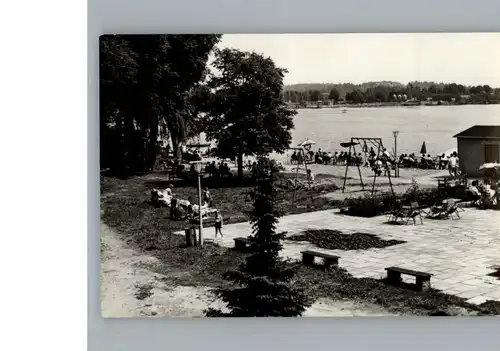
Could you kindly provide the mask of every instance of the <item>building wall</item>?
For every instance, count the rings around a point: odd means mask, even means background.
[[[498,148],[500,145],[500,141],[487,141],[483,139],[470,139],[458,138],[458,144],[459,166],[467,175],[472,176],[483,176],[484,172],[478,170],[481,165],[485,163],[485,143],[495,144]]]

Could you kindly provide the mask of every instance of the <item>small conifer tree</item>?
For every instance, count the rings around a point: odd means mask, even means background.
[[[275,180],[278,172],[276,164],[263,157],[258,167],[259,173],[258,182],[254,195],[254,205],[251,214],[252,231],[254,235],[248,236],[250,255],[237,271],[227,271],[223,277],[236,283],[238,287],[230,289],[217,289],[215,294],[227,304],[229,312],[225,313],[215,309],[209,309],[205,311],[207,317],[282,317],[301,316],[308,304],[307,299],[302,290],[292,287],[290,283],[297,270],[279,256],[285,233],[275,233],[280,214],[276,207],[276,195]]]

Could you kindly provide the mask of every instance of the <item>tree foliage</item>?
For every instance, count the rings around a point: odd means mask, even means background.
[[[283,98],[283,78],[286,70],[276,66],[272,59],[252,52],[247,52],[231,49],[224,49],[215,51],[214,67],[218,72],[211,77],[208,84],[212,91],[212,96],[209,110],[205,122],[207,139],[216,141],[218,154],[223,157],[238,157],[238,175],[242,177],[244,155],[268,154],[272,151],[283,152],[291,144],[291,135],[290,131],[293,127],[293,116],[297,113],[285,105]]]
[[[194,116],[197,110],[195,106],[199,87],[205,77],[209,55],[214,46],[220,39],[219,35],[108,35],[100,37],[100,134],[101,168],[111,168],[114,172],[124,175],[134,174],[151,168],[155,161],[158,150],[158,137],[170,136],[176,157],[180,157],[179,145],[186,136],[190,116]]]
[[[296,271],[297,266],[292,266],[279,256],[285,234],[275,232],[280,214],[276,207],[276,191],[275,182],[278,171],[273,163],[266,158],[261,158],[258,169],[260,173],[258,184],[254,193],[254,205],[251,214],[251,219],[253,235],[248,237],[250,245],[249,249],[252,253],[238,270],[226,272],[225,278],[236,283],[238,287],[231,289],[216,289],[216,293],[227,305],[230,312],[226,313],[213,309],[208,309],[205,314],[210,317],[269,317],[273,316],[278,317],[301,316],[308,304],[308,300],[302,290],[294,288],[291,283]]]
[[[340,96],[339,91],[336,89],[334,88],[330,90],[329,95],[329,99],[334,101],[338,101]]]

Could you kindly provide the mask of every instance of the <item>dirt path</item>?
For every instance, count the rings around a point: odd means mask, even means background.
[[[143,268],[145,264],[155,263],[156,259],[142,254],[127,246],[114,231],[105,224],[101,223],[101,314],[105,318],[151,316],[164,317],[190,317],[203,316],[203,310],[208,307],[220,307],[206,287],[167,286],[159,279],[163,276]]]

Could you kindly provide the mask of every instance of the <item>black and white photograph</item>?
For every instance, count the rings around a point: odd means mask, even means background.
[[[99,118],[101,313],[104,318],[153,317],[352,317],[413,316],[500,316],[500,178],[500,33],[451,33],[393,34],[214,34],[102,35],[99,40]]]

